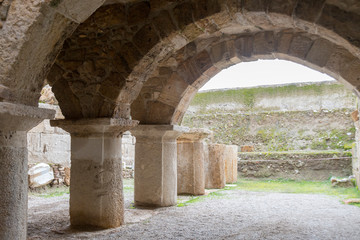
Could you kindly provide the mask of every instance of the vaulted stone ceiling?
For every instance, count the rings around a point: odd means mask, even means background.
[[[283,58],[298,62],[328,73],[356,90],[359,85],[360,27],[359,2],[354,0],[339,1],[285,0],[185,0],[179,1],[167,0],[135,0],[131,1],[111,0],[92,0],[77,2],[62,0],[57,6],[54,1],[39,1],[38,5],[13,1],[0,32],[1,46],[11,46],[7,48],[0,48],[1,55],[8,60],[0,62],[1,83],[12,91],[12,101],[35,106],[45,75],[51,84],[64,114],[67,119],[110,117],[118,117],[139,119],[143,124],[177,123],[181,121],[182,114],[193,94],[212,76],[222,69],[236,63],[262,58]],[[27,17],[28,21],[20,27],[16,25],[16,20]],[[8,34],[18,35],[20,39],[10,39]],[[21,6],[26,7],[27,12],[22,10]]]

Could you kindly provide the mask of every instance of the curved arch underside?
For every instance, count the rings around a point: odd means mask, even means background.
[[[17,92],[24,93],[33,105],[40,91],[43,79],[49,71],[48,81],[52,86],[64,115],[68,119],[108,117],[134,118],[144,124],[162,124],[179,123],[192,97],[205,82],[222,69],[239,62],[265,58],[280,58],[297,62],[327,73],[351,87],[356,89],[360,84],[360,3],[352,1],[322,0],[317,1],[305,0],[260,0],[256,1],[244,0],[192,0],[176,1],[170,0],[108,1],[74,30],[77,25],[105,1],[83,1],[77,8],[84,9],[87,3],[92,3],[88,10],[77,16],[71,9],[71,0],[64,0],[59,7],[42,6],[38,11],[43,11],[33,24],[28,25],[34,29],[23,33],[29,41],[19,45],[13,61],[3,72],[0,68],[1,84]],[[40,42],[44,47],[37,44],[33,51],[26,50],[34,44],[26,44],[38,37],[33,31],[41,27],[41,33],[51,35],[51,45],[46,41],[47,37],[42,37]],[[18,13],[14,10],[8,17],[0,34],[1,42],[3,30],[10,31],[6,23]],[[66,40],[60,53],[52,64],[65,37],[72,32],[72,36]],[[21,61],[26,61],[25,70],[21,71]],[[63,19],[60,26],[54,22],[58,18]],[[44,26],[45,19],[49,24]]]

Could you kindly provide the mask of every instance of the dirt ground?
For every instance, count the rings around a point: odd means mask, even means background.
[[[177,207],[161,208],[153,210],[145,209],[131,209],[131,203],[134,195],[130,192],[125,193],[126,219],[126,224],[119,228],[107,230],[96,230],[92,229],[74,230],[69,227],[68,201],[70,196],[44,198],[29,196],[29,202],[28,239],[147,239],[244,239],[248,240],[255,239],[284,239],[288,240],[297,239],[332,239],[360,240],[360,208],[349,205],[343,205],[337,197],[321,195],[260,192],[251,192],[235,190],[221,191],[221,196],[208,197],[203,201],[195,202],[183,207]]]

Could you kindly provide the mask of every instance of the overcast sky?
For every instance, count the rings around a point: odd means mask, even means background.
[[[230,88],[250,87],[262,85],[268,85],[292,83],[305,82],[317,82],[334,80],[333,78],[327,75],[311,69],[302,65],[293,62],[282,60],[259,60],[252,62],[240,63],[222,71],[215,76],[200,89],[200,91],[215,89]]]

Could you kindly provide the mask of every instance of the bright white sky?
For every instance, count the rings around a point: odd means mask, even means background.
[[[233,88],[250,87],[262,85],[268,85],[281,84],[305,82],[317,82],[334,80],[333,78],[327,75],[311,69],[302,65],[293,62],[282,60],[257,60],[259,61],[241,63],[233,66],[220,72],[202,87],[199,91],[209,90],[214,89]]]

